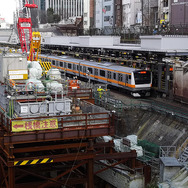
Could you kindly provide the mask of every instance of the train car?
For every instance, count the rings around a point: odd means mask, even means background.
[[[100,82],[113,86],[120,88],[122,88],[129,92],[134,96],[137,97],[144,96],[148,96],[150,95],[150,91],[152,84],[152,74],[150,71],[121,66],[114,63],[106,62],[98,63],[100,62],[89,61],[77,59],[71,57],[65,56],[59,56],[43,55],[41,54],[39,58],[40,58],[42,62],[51,62],[51,67],[61,69],[59,70],[66,71],[66,74],[79,77],[82,78],[96,82]]]
[[[173,91],[174,99],[184,103],[188,103],[188,72],[188,62],[178,62],[180,63],[176,63],[173,68]]]

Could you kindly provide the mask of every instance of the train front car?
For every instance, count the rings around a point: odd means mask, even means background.
[[[135,86],[132,90],[131,94],[135,97],[137,97],[150,96],[150,92],[152,85],[152,73],[150,71],[146,70],[137,70],[132,72],[132,81],[134,86]]]

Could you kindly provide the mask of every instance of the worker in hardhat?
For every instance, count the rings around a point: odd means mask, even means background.
[[[100,99],[101,98],[103,93],[105,90],[101,88],[101,87],[100,85],[97,89],[97,90],[99,94]]]

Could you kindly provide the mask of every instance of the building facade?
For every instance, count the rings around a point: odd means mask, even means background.
[[[165,21],[166,22],[170,22],[171,8],[171,0],[158,0],[158,18],[160,21],[161,22]]]
[[[114,0],[96,0],[95,3],[95,27],[99,29],[101,29],[109,27],[113,27],[114,25]]]
[[[184,25],[188,24],[188,0],[170,0],[172,1],[170,6],[171,10],[170,19],[170,24],[173,25],[180,25],[184,26]]]
[[[49,8],[53,8],[55,14],[56,14],[60,15],[62,20],[65,20],[70,18],[71,17],[78,17],[83,16],[83,1],[85,0],[46,0],[45,7],[46,5],[46,11]]]
[[[123,17],[122,10],[122,0],[114,0],[114,4],[115,2],[114,7],[114,17],[115,15],[114,20],[114,26],[117,27],[122,27],[122,15]]]
[[[83,13],[83,26],[84,30],[87,30],[94,27],[94,0],[84,0]]]
[[[142,20],[141,7],[141,1],[139,0],[123,0],[122,2],[123,14],[122,12],[123,16],[122,20],[123,22],[123,27],[130,28],[131,25],[140,24],[141,24]]]

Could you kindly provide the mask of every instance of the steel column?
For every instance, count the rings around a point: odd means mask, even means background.
[[[8,167],[8,176],[9,188],[15,188],[15,171],[14,167]]]
[[[93,159],[89,159],[87,165],[87,186],[85,187],[90,188],[94,188],[94,164]]]
[[[165,91],[167,95],[169,92],[169,84],[170,74],[169,76],[170,70],[169,72],[170,67],[169,64],[166,64],[165,78]]]
[[[161,90],[161,86],[162,76],[162,64],[158,64],[158,90]]]

